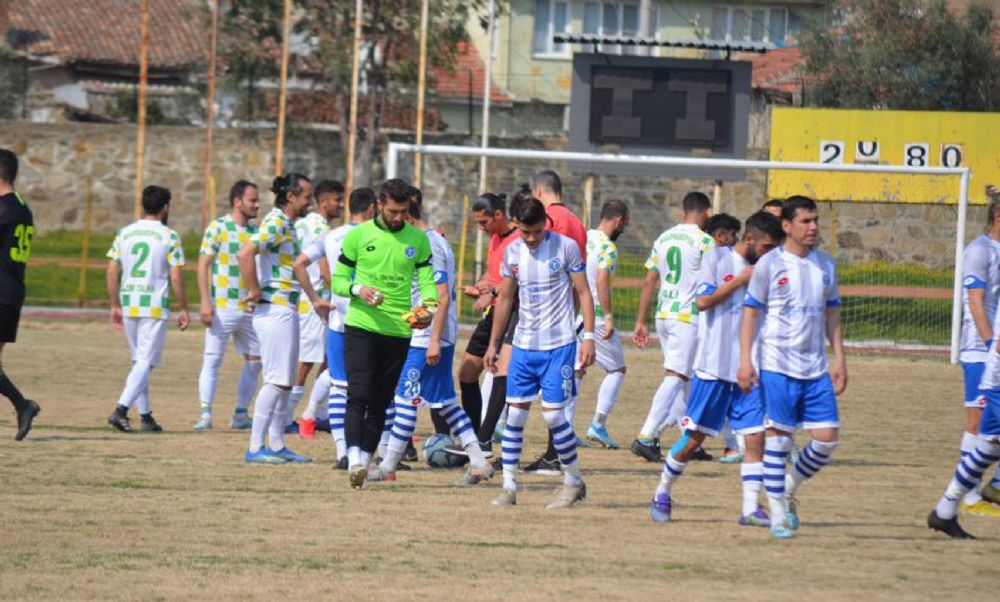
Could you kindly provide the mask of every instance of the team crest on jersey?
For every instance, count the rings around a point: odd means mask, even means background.
[[[416,250],[415,248],[411,246],[407,246],[404,252],[405,256],[409,259],[413,259],[416,255]]]
[[[731,274],[727,274],[723,276],[723,281],[725,282],[729,282],[733,280],[735,275]]]
[[[563,266],[563,262],[558,258],[554,258],[549,261],[548,266],[551,272],[555,272],[560,271]]]
[[[564,380],[570,380],[574,375],[574,371],[572,366],[568,365],[561,366],[560,373]]]
[[[415,382],[420,381],[421,371],[415,368],[411,368],[407,373],[406,377],[408,381]]]
[[[964,285],[966,286],[970,286],[976,283],[976,278],[973,276],[967,276],[964,280]]]

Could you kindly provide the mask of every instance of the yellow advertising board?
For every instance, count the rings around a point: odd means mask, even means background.
[[[990,183],[1000,188],[1000,113],[982,113],[777,108],[772,111],[770,150],[770,161],[819,162],[833,164],[876,164],[921,167],[952,167],[965,166],[971,169],[970,204],[986,203],[985,186]],[[914,175],[787,171],[771,170],[768,175],[768,196],[776,199],[801,193],[817,200],[831,201],[955,204],[958,200],[958,176],[918,176]]]

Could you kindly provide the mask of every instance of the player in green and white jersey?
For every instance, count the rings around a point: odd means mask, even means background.
[[[230,191],[231,212],[212,222],[204,233],[198,261],[198,281],[200,296],[200,318],[206,328],[203,363],[198,382],[201,412],[200,420],[194,425],[194,431],[212,429],[212,406],[215,397],[218,373],[223,361],[228,339],[232,336],[237,352],[243,355],[245,360],[237,385],[235,412],[230,423],[232,429],[248,429],[251,425],[247,410],[257,386],[257,382],[261,369],[259,344],[246,303],[247,287],[240,275],[237,257],[240,247],[248,242],[257,229],[249,222],[256,218],[259,210],[259,195],[257,185],[241,179],[233,185]]]
[[[304,175],[292,173],[275,178],[271,189],[275,196],[275,207],[263,219],[257,232],[241,249],[238,255],[240,271],[248,290],[245,300],[253,310],[253,326],[260,342],[263,382],[255,402],[249,449],[245,456],[247,462],[274,464],[290,462],[309,462],[310,458],[296,454],[285,446],[284,433],[287,422],[288,401],[298,362],[299,330],[298,305],[300,290],[293,271],[293,262],[301,251],[293,221],[305,215],[312,201],[313,189],[311,181]],[[263,446],[265,430],[268,435],[269,447]]]
[[[631,444],[631,451],[651,462],[663,462],[662,454],[655,440],[668,420],[683,416],[687,386],[691,376],[696,352],[698,328],[698,310],[695,303],[701,259],[714,245],[713,238],[703,231],[710,213],[710,201],[704,193],[690,192],[682,200],[683,221],[661,234],[655,242],[645,266],[648,271],[642,288],[633,339],[638,346],[644,347],[648,341],[648,330],[645,322],[653,291],[659,282],[659,292],[655,319],[657,333],[664,356],[664,378],[654,396],[649,413],[637,439]]]
[[[315,415],[319,402],[328,399],[330,387],[329,373],[325,368],[326,334],[327,328],[305,295],[301,295],[298,306],[300,327],[299,362],[295,382],[290,395],[290,415],[286,432],[297,432],[304,438],[312,439],[315,432]],[[316,245],[321,245],[330,229],[330,221],[341,219],[346,190],[341,182],[332,180],[319,181],[314,190],[316,209],[297,222],[295,226],[301,249],[306,250]],[[306,270],[314,289],[326,300],[330,301],[330,267],[324,257],[318,261],[309,265]],[[310,397],[310,401],[299,422],[294,422],[295,409],[304,393],[304,385],[314,364],[320,366]]]
[[[147,186],[142,193],[143,218],[119,230],[108,253],[107,282],[112,327],[124,330],[131,350],[132,367],[114,411],[108,419],[109,424],[120,431],[131,431],[128,412],[133,403],[138,405],[142,423],[141,431],[156,432],[163,430],[153,418],[150,408],[148,385],[151,370],[160,364],[169,314],[168,285],[173,287],[180,309],[178,324],[182,331],[190,324],[181,270],[185,260],[179,235],[167,226],[171,196],[170,190],[157,186]]]

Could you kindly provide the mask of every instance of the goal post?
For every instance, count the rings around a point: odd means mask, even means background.
[[[952,176],[957,178],[957,210],[950,338],[950,361],[957,364],[962,315],[962,258],[965,242],[971,172],[968,167],[916,167],[874,164],[836,164],[755,160],[606,154],[524,149],[488,148],[453,145],[420,145],[393,141],[388,145],[386,161],[386,178],[397,178],[401,153],[415,153],[461,157],[510,159],[568,162],[578,164],[593,164],[706,169],[748,170],[753,169],[769,171],[773,170],[881,174],[898,174],[920,176]]]

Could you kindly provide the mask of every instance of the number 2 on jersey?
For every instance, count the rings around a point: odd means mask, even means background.
[[[146,278],[147,272],[142,267],[148,258],[150,251],[149,243],[140,242],[131,247],[131,254],[138,257],[130,272],[131,277],[136,278]]]
[[[666,282],[669,284],[676,284],[680,281],[682,264],[681,250],[679,247],[673,246],[668,249],[666,257],[667,265],[669,271],[666,277]]]
[[[27,263],[30,253],[32,236],[35,230],[33,226],[24,224],[18,224],[14,230],[14,235],[17,240],[17,246],[10,249],[10,255],[12,260],[16,263]]]

